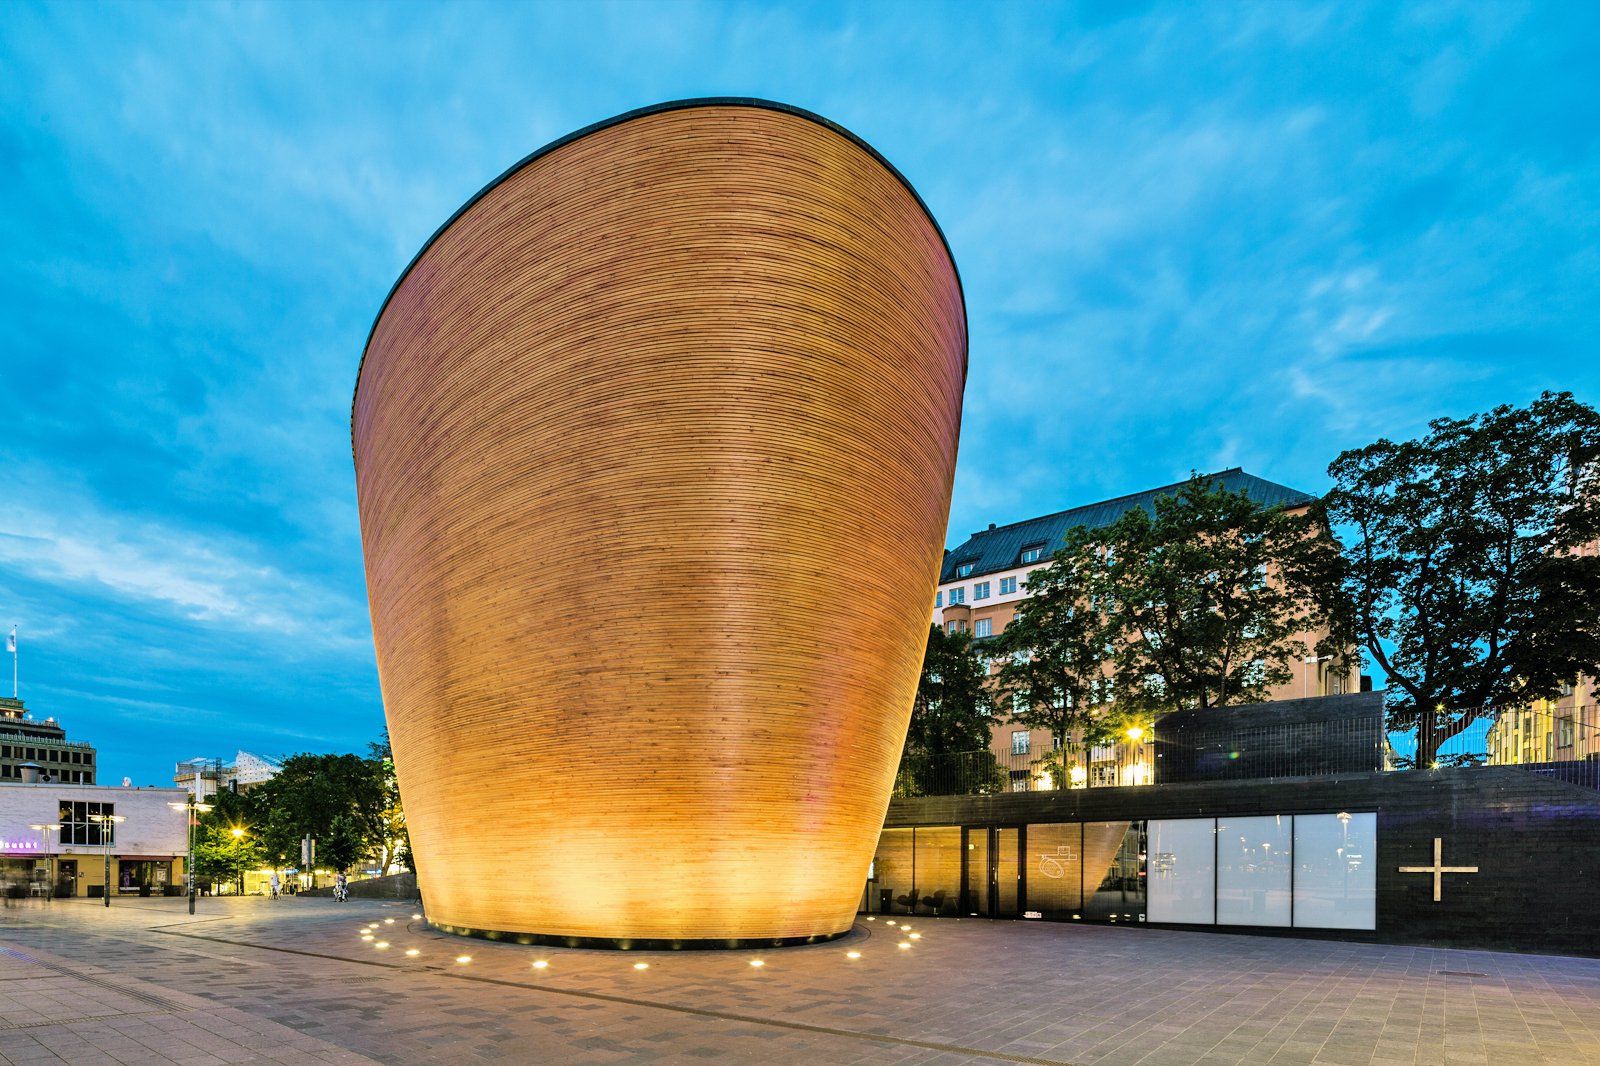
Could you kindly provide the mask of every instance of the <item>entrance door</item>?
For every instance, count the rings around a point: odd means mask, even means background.
[[[994,918],[1019,918],[1021,866],[1019,860],[1020,830],[1016,828],[997,828],[994,839],[992,886],[994,901]]]
[[[1016,828],[986,827],[967,827],[964,831],[964,854],[963,913],[973,916],[993,918],[1014,918],[1018,916],[1020,867],[1019,862],[1020,830]]]
[[[56,874],[55,895],[60,898],[67,898],[76,896],[76,885],[78,873],[78,864],[76,859],[57,859],[56,864]]]

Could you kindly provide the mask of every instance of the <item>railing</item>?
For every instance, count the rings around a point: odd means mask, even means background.
[[[1319,776],[1395,769],[1404,762],[1394,752],[1414,753],[1415,735],[1388,734],[1385,721],[1375,714],[1304,720],[1288,712],[1282,722],[1244,725],[1204,714],[1169,719],[1137,743],[1126,742],[1094,750],[1050,750],[1008,754],[985,750],[903,760],[894,790],[897,797],[976,794],[1207,781]],[[1440,746],[1439,765],[1514,765],[1549,778],[1600,790],[1600,708],[1586,703],[1572,708],[1507,709]],[[1258,705],[1255,723],[1273,705]]]

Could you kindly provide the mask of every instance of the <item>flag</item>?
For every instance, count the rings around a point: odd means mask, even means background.
[[[7,638],[7,651],[13,654],[17,652],[17,632],[15,626]]]

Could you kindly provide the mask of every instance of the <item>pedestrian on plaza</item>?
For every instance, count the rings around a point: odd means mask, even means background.
[[[348,895],[347,886],[348,880],[345,872],[341,871],[337,873],[335,880],[335,897],[337,901],[344,902],[348,900]]]
[[[282,884],[278,873],[275,869],[270,876],[270,898],[276,901],[279,897]]]

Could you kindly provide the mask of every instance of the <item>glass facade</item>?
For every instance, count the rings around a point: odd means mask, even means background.
[[[1027,824],[1022,826],[942,826],[883,830],[862,905],[864,913],[1043,918],[1049,920],[1372,930],[1376,928],[1376,814],[1345,813]]]
[[[1218,819],[1216,833],[1217,859],[1216,924],[1286,927],[1291,925],[1292,866],[1291,857],[1293,817],[1285,816]]]

